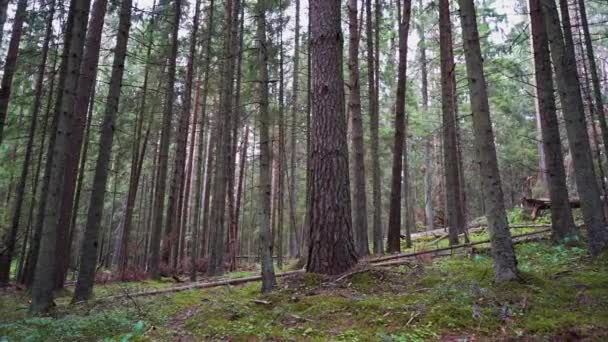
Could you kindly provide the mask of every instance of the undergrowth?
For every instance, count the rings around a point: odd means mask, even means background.
[[[259,295],[259,282],[239,286],[187,291],[144,299],[125,299],[112,303],[71,306],[59,304],[54,318],[26,318],[27,296],[0,295],[0,336],[0,340],[19,341],[153,340],[173,340],[184,334],[190,334],[193,340],[261,341],[265,340],[354,341],[422,341],[463,337],[492,338],[574,339],[586,337],[596,341],[608,339],[608,254],[591,260],[584,249],[579,247],[552,246],[548,241],[516,245],[521,281],[498,286],[493,285],[492,259],[486,254],[443,258],[424,264],[419,263],[384,269],[363,269],[340,281],[312,274],[301,274],[280,280],[278,289],[267,295]],[[98,291],[107,294],[117,289],[106,288]],[[150,288],[164,283],[151,283]]]

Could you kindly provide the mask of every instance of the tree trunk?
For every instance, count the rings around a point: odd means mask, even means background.
[[[203,188],[203,177],[207,176],[211,170],[208,163],[204,168],[203,165],[205,161],[203,158],[204,144],[204,125],[207,118],[207,113],[206,113],[209,82],[210,74],[211,46],[213,34],[214,6],[214,0],[210,0],[208,10],[208,19],[207,34],[205,44],[205,55],[203,67],[203,91],[201,101],[201,116],[199,128],[198,144],[197,163],[199,166],[199,171],[196,178],[195,191],[196,191],[195,200],[194,224],[193,228],[194,232],[192,258],[191,280],[195,281],[197,277],[197,271],[196,267],[198,259],[198,244],[199,246],[198,235],[199,231],[204,238],[206,229],[204,224],[200,226],[201,219],[202,197],[205,192],[207,194],[205,203],[208,203],[208,182],[206,181]],[[208,149],[207,158],[210,162],[213,154],[211,149]],[[203,250],[205,249],[204,243],[200,243]],[[211,134],[211,128],[208,133]]]
[[[272,243],[270,231],[271,199],[271,169],[270,165],[271,151],[269,134],[270,120],[269,110],[268,79],[268,58],[266,32],[266,0],[258,0],[257,6],[256,31],[258,46],[257,72],[258,74],[259,120],[260,141],[259,146],[260,153],[259,178],[259,212],[258,217],[262,275],[262,293],[266,293],[272,290],[276,285],[276,281],[273,264],[272,255]]]
[[[163,113],[161,137],[159,149],[159,160],[157,174],[157,180],[155,194],[155,202],[154,218],[151,245],[151,256],[149,266],[149,270],[153,279],[160,279],[160,267],[161,257],[160,253],[164,206],[164,201],[166,189],[166,181],[168,170],[169,149],[175,92],[176,63],[178,48],[178,38],[179,24],[181,16],[181,0],[175,0],[172,26],[170,55],[168,59],[167,78],[164,108]],[[167,215],[167,229],[173,222],[173,218]],[[163,261],[167,261],[166,253],[168,245],[164,245]],[[165,236],[173,238],[168,234],[172,231],[166,231]],[[171,207],[173,202],[169,197],[169,207]],[[172,212],[173,208],[169,208],[168,214]]]
[[[296,207],[297,203],[296,188],[296,148],[297,138],[296,134],[297,128],[297,119],[299,111],[298,94],[299,90],[300,42],[300,0],[295,0],[295,22],[294,43],[292,97],[291,102],[292,108],[290,146],[290,162],[289,195],[290,238],[289,239],[289,252],[290,256],[298,258],[300,256],[300,252],[296,219]]]
[[[119,17],[118,35],[114,52],[114,57],[104,117],[102,125],[99,144],[100,148],[95,170],[93,185],[80,257],[80,268],[73,298],[73,302],[78,302],[90,299],[93,293],[93,285],[95,277],[98,233],[102,217],[108,174],[108,167],[110,159],[114,133],[114,126],[118,108],[124,70],[124,64],[127,52],[127,48],[131,18],[131,0],[123,0],[121,6]]]
[[[516,261],[504,205],[504,200],[498,166],[488,100],[486,83],[484,74],[474,2],[473,0],[459,0],[461,22],[463,35],[465,58],[473,118],[473,129],[479,156],[482,180],[481,181],[484,192],[484,199],[494,261],[495,282],[503,282],[513,280],[517,277]]]
[[[78,81],[78,87],[74,105],[70,141],[68,148],[61,203],[61,209],[57,229],[56,271],[55,284],[56,289],[63,288],[66,274],[68,269],[71,244],[69,240],[69,227],[71,220],[72,210],[82,143],[91,94],[95,83],[101,45],[101,39],[108,0],[95,0],[92,6],[90,20],[85,42],[85,48]]]
[[[401,248],[400,242],[401,220],[401,205],[403,161],[403,156],[406,150],[405,147],[406,142],[405,129],[405,103],[406,81],[407,59],[407,47],[411,9],[411,0],[404,0],[402,8],[403,12],[399,24],[399,54],[395,111],[395,126],[393,156],[391,194],[387,244],[388,248],[388,252],[400,252]]]
[[[233,83],[236,52],[236,36],[232,30],[238,28],[238,15],[240,7],[240,0],[230,0],[225,2],[225,14],[223,53],[225,61],[222,65],[220,75],[222,75],[221,86],[220,106],[218,119],[217,134],[216,163],[214,178],[213,200],[211,204],[211,223],[214,228],[212,233],[210,246],[211,250],[208,271],[208,275],[218,275],[223,273],[225,248],[226,199],[229,165],[231,159],[230,130],[234,111],[232,107],[233,102],[232,98],[234,87]]]
[[[372,224],[373,236],[373,250],[376,255],[383,253],[383,232],[381,218],[381,175],[379,155],[379,131],[378,94],[376,90],[376,78],[380,76],[375,73],[377,63],[375,58],[379,57],[374,55],[374,46],[372,18],[372,0],[366,0],[366,30],[367,52],[368,86],[368,94],[370,122],[370,131],[372,171],[372,196],[373,218]],[[380,16],[378,3],[376,6],[376,22]]]
[[[27,7],[27,0],[18,0],[18,3],[14,20],[12,32],[4,66],[4,71],[0,85],[0,145],[2,144],[4,127],[5,126],[8,112],[8,107],[11,95],[11,87],[17,64],[17,58],[19,53],[19,49]],[[6,5],[8,5],[8,1],[4,4],[5,0],[1,0],[0,5],[0,32],[3,31],[4,22],[6,18]],[[2,33],[0,33],[0,44],[1,46]],[[14,247],[8,246],[10,249]]]
[[[341,30],[341,12],[340,3],[322,0],[311,0],[310,4],[311,8],[312,90],[311,171],[310,243],[306,268],[308,272],[327,274],[338,274],[346,271],[357,263],[357,255],[353,242],[350,198],[350,185],[348,171],[348,154],[345,117],[342,61],[343,37]]]
[[[10,276],[10,267],[16,243],[25,191],[35,136],[43,89],[44,77],[51,35],[50,33],[55,5],[51,0],[44,43],[42,50],[42,58],[38,68],[34,94],[34,100],[30,122],[27,145],[20,176],[16,190],[16,195],[11,222],[11,227],[6,236],[4,236],[2,250],[0,250],[0,284],[4,284],[8,283]],[[18,49],[27,2],[24,0],[20,0],[18,6],[13,26],[13,31],[8,53],[11,53],[13,49]],[[8,55],[5,65],[5,74],[3,75],[2,86],[0,90],[0,106],[3,106],[4,110],[0,109],[0,115],[6,112],[10,95],[10,83],[5,90],[5,77],[7,77],[7,67],[9,63],[16,64],[16,52],[14,61],[10,62]],[[1,129],[4,123],[0,122],[0,145],[2,138]],[[26,245],[26,239],[22,243]],[[12,84],[12,75],[10,82]]]
[[[361,257],[369,255],[367,219],[367,214],[365,178],[365,158],[363,136],[363,127],[361,109],[360,87],[359,76],[359,30],[357,0],[349,0],[348,5],[349,27],[349,83],[350,89],[348,103],[352,128],[351,142],[352,146],[352,175],[354,179],[353,193],[353,200],[354,200],[352,216],[353,220],[353,232],[357,254]]]
[[[608,232],[605,228],[606,222],[593,162],[580,88],[576,67],[576,62],[570,27],[568,10],[562,13],[564,32],[563,34],[554,0],[541,0],[541,10],[545,21],[552,59],[555,70],[557,85],[563,109],[570,150],[574,164],[576,183],[581,202],[581,207],[584,221],[588,231],[589,245],[590,252],[595,256],[608,246]]]
[[[456,126],[456,109],[457,105],[455,95],[455,86],[454,81],[455,67],[453,53],[452,26],[450,16],[449,0],[440,0],[439,6],[441,70],[443,135],[444,141],[443,155],[444,161],[444,173],[446,188],[446,208],[447,224],[449,231],[449,240],[451,245],[458,244],[458,234],[464,231],[466,224],[463,214],[462,189],[461,178],[459,172],[458,141]]]
[[[57,267],[56,258],[57,227],[61,206],[62,191],[64,187],[64,176],[66,169],[67,153],[72,142],[71,137],[72,122],[74,118],[73,106],[75,102],[81,63],[90,4],[90,0],[72,0],[68,16],[58,89],[54,115],[54,121],[48,148],[46,173],[42,193],[44,203],[41,203],[41,238],[32,286],[32,299],[30,309],[33,313],[39,313],[46,312],[51,309],[53,302],[53,291],[55,287],[55,276]]]
[[[605,154],[608,155],[608,125],[606,121],[602,92],[594,50],[591,37],[590,35],[585,4],[584,0],[578,0],[581,22],[584,38],[585,48],[587,55],[593,88],[593,92],[596,112],[599,119],[602,135],[602,139],[604,144]]]
[[[556,107],[550,57],[547,34],[540,6],[540,0],[530,0],[530,9],[532,35],[534,55],[535,76],[537,89],[537,98],[544,149],[546,153],[546,170],[548,178],[548,185],[551,202],[551,211],[553,238],[558,243],[566,238],[577,234],[569,202],[559,128]]]

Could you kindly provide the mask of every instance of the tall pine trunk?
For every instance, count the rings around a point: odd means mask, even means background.
[[[542,136],[542,141],[546,157],[546,168],[549,193],[551,201],[551,211],[553,239],[558,242],[577,233],[569,203],[564,164],[555,99],[548,38],[540,6],[540,0],[530,0],[530,12],[532,36],[534,55],[535,76],[537,91],[537,98]]]
[[[127,52],[128,39],[131,22],[131,10],[132,4],[131,0],[123,0],[120,9],[117,40],[114,52],[114,57],[104,117],[101,128],[99,144],[100,148],[95,170],[93,185],[80,257],[80,268],[72,302],[77,302],[90,299],[93,293],[93,285],[95,278],[98,234],[103,214],[104,201],[105,197],[113,139],[115,122],[118,109],[124,71],[124,64]]]
[[[484,72],[475,9],[474,0],[459,0],[461,22],[463,35],[464,49],[473,120],[473,130],[480,163],[481,175],[481,182],[484,192],[485,213],[488,221],[488,228],[490,233],[492,250],[494,260],[495,282],[503,282],[513,280],[517,277],[516,261],[506,214],[495,146],[489,107],[486,82]]]
[[[370,117],[370,140],[371,144],[370,149],[372,165],[371,167],[372,179],[372,202],[373,214],[372,219],[373,241],[373,248],[374,254],[381,254],[383,251],[383,233],[381,215],[381,175],[379,153],[379,128],[378,95],[376,87],[376,78],[380,77],[375,73],[378,56],[374,54],[374,45],[372,17],[372,0],[366,0],[366,31],[367,53],[368,87],[368,109]],[[379,6],[376,6],[376,15],[377,21],[379,17]]]
[[[395,126],[393,154],[391,193],[387,244],[388,252],[399,252],[401,249],[400,239],[401,223],[401,207],[403,167],[403,156],[406,151],[406,139],[405,132],[406,128],[405,117],[405,103],[406,81],[407,59],[407,50],[411,4],[411,0],[404,0],[402,8],[402,13],[399,24],[399,54],[396,97],[395,112]],[[405,182],[407,183],[409,177],[405,176]],[[404,171],[407,172],[407,166]]]
[[[32,298],[30,309],[33,313],[40,313],[49,311],[53,303],[53,291],[55,287],[56,261],[57,226],[61,207],[62,191],[64,187],[64,176],[69,147],[72,142],[71,137],[72,121],[74,120],[73,107],[75,102],[80,68],[89,13],[90,0],[72,0],[68,14],[58,89],[53,118],[53,122],[47,155],[47,163],[42,191],[38,224],[40,224],[41,238],[39,249],[36,258],[35,270],[32,285]]]
[[[548,36],[551,56],[555,70],[558,91],[561,100],[570,150],[573,159],[576,183],[578,192],[581,199],[581,207],[583,215],[583,220],[587,228],[590,252],[595,256],[608,246],[608,233],[598,184],[595,173],[584,109],[576,67],[576,61],[569,19],[568,11],[562,12],[563,24],[559,20],[555,0],[541,0],[541,10],[544,18]],[[565,30],[562,34],[562,25]]]
[[[365,178],[365,158],[363,136],[363,127],[361,109],[360,82],[359,81],[359,22],[357,5],[357,0],[348,0],[348,6],[349,28],[349,61],[348,65],[349,73],[349,84],[350,88],[348,104],[352,129],[351,139],[352,149],[352,175],[354,179],[353,192],[353,206],[352,210],[353,224],[353,233],[355,241],[355,247],[360,258],[369,254],[367,219],[367,214]]]
[[[178,50],[178,38],[179,24],[181,16],[181,0],[175,0],[171,34],[171,46],[170,55],[168,59],[166,91],[163,112],[161,137],[159,149],[159,159],[154,204],[155,202],[151,247],[151,256],[149,264],[149,270],[153,279],[160,279],[161,245],[161,240],[163,221],[163,217],[169,157],[169,149],[171,130],[171,125],[175,95],[176,62]],[[163,261],[167,262],[166,249],[163,254]],[[167,222],[173,222],[168,217]],[[170,206],[173,202],[169,199]]]
[[[442,109],[442,115],[444,146],[443,150],[444,166],[444,173],[446,188],[446,208],[447,224],[449,231],[449,240],[451,245],[458,244],[458,234],[464,231],[466,225],[463,214],[462,189],[461,178],[459,172],[458,141],[456,122],[456,106],[455,85],[454,81],[455,67],[453,53],[452,25],[450,18],[450,13],[449,0],[440,0],[439,5],[440,35],[441,81]]]
[[[271,152],[269,131],[270,127],[268,84],[268,56],[266,32],[266,0],[258,0],[257,4],[256,29],[256,33],[258,46],[257,59],[259,115],[259,127],[260,137],[259,148],[260,152],[259,177],[259,211],[258,218],[262,275],[262,294],[271,291],[276,285],[272,255],[272,243],[270,231],[271,201]]]
[[[343,37],[341,29],[341,7],[339,2],[320,0],[310,0],[312,79],[312,110],[311,155],[310,212],[310,230],[308,260],[306,267],[307,272],[327,274],[338,274],[346,271],[356,264],[357,257],[352,234],[347,138],[346,131],[347,127],[344,104],[343,71],[342,61],[343,51]]]

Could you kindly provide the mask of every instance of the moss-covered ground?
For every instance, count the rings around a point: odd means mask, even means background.
[[[69,305],[69,291],[59,294],[54,318],[27,318],[27,296],[22,292],[0,294],[0,341],[93,341],[98,340],[135,341],[208,340],[261,341],[404,341],[453,340],[464,337],[473,337],[478,340],[495,339],[515,339],[608,340],[608,254],[591,260],[583,248],[555,246],[546,241],[521,244],[516,247],[522,281],[498,286],[493,285],[492,260],[485,254],[447,257],[398,267],[364,269],[339,281],[310,274],[301,274],[281,279],[277,291],[261,296],[259,282],[238,286],[185,291],[167,295],[143,298],[128,298],[100,304]],[[97,286],[97,297],[174,285],[168,282],[148,282],[144,283]]]

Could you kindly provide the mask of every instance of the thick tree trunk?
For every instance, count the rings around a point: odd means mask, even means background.
[[[388,235],[387,242],[388,252],[400,252],[401,248],[400,242],[401,220],[401,203],[403,168],[403,156],[406,150],[405,147],[406,142],[405,129],[405,103],[406,81],[407,59],[407,47],[411,9],[411,0],[404,0],[402,8],[403,11],[399,25],[399,54],[395,111],[395,126],[392,171],[391,198],[389,216]]]
[[[78,302],[92,298],[95,277],[98,234],[103,211],[111,152],[114,134],[114,126],[118,108],[124,70],[124,64],[127,52],[127,48],[131,18],[131,10],[132,4],[131,0],[123,0],[121,5],[117,39],[114,51],[114,57],[104,117],[101,128],[99,144],[100,148],[95,170],[93,185],[80,257],[80,268],[73,298],[73,302]]]
[[[71,141],[68,149],[62,194],[62,200],[57,232],[56,269],[55,286],[58,290],[63,287],[69,264],[69,259],[71,244],[69,240],[69,227],[71,220],[74,196],[77,180],[81,149],[90,99],[96,78],[101,44],[101,38],[108,0],[95,0],[92,6],[90,20],[85,42],[85,49],[79,75],[78,86],[73,112],[73,117],[70,137]]]
[[[570,26],[568,10],[562,13],[564,32],[563,34],[554,0],[541,0],[541,12],[545,21],[552,59],[555,70],[557,85],[563,109],[571,155],[574,163],[576,183],[581,203],[583,218],[588,231],[590,252],[595,256],[608,246],[608,232],[598,185],[593,163],[579,81],[576,69],[576,62]]]
[[[352,210],[353,224],[353,232],[356,250],[360,258],[369,254],[368,238],[366,193],[365,180],[365,158],[363,136],[363,127],[361,109],[360,87],[359,76],[359,44],[360,40],[359,35],[357,0],[349,0],[348,5],[349,27],[349,65],[348,63],[350,89],[348,103],[352,128],[351,142],[352,146],[352,175],[354,179],[353,196],[354,201]]]
[[[176,62],[179,42],[178,38],[179,24],[181,16],[181,0],[175,0],[172,26],[171,33],[171,46],[170,55],[168,59],[167,78],[164,108],[163,113],[161,137],[159,149],[159,160],[157,174],[157,180],[155,194],[155,202],[154,218],[151,245],[151,256],[149,266],[149,270],[153,279],[160,279],[161,245],[161,239],[163,220],[164,204],[166,188],[166,180],[168,171],[170,135],[171,135],[171,125],[175,95]],[[165,245],[163,249],[163,261],[167,262],[167,243],[165,240]],[[173,219],[167,216],[168,229],[173,222]],[[165,231],[165,237],[173,238],[171,231]],[[171,207],[173,202],[169,197],[169,207]],[[175,209],[171,208],[166,213],[171,213]]]
[[[260,152],[259,179],[259,211],[258,218],[262,275],[262,294],[271,291],[276,285],[276,281],[272,257],[272,243],[270,231],[271,199],[271,169],[270,165],[271,151],[269,133],[270,123],[268,85],[268,58],[266,32],[266,0],[258,0],[257,6],[256,31],[258,46],[258,57],[257,61],[258,69],[258,79],[259,122],[260,139],[259,148]]]
[[[513,280],[517,277],[516,261],[506,215],[497,159],[489,107],[486,83],[483,68],[483,61],[481,53],[474,1],[470,0],[459,0],[467,75],[470,93],[471,107],[473,118],[473,129],[480,162],[482,180],[481,181],[484,192],[484,199],[494,261],[495,278],[496,282],[503,282]]]
[[[540,6],[540,0],[530,0],[530,9],[532,35],[534,55],[535,76],[537,89],[537,98],[544,149],[546,157],[546,169],[548,180],[549,193],[552,205],[551,212],[553,235],[553,239],[559,242],[570,236],[577,234],[577,231],[570,208],[559,129],[559,125],[557,116],[550,56],[547,34]]]
[[[453,53],[452,27],[450,16],[449,0],[440,0],[439,7],[440,33],[441,76],[442,96],[442,112],[444,147],[443,151],[444,165],[444,173],[446,188],[446,211],[447,224],[449,231],[449,240],[451,245],[458,245],[458,234],[464,231],[466,224],[463,214],[462,189],[461,178],[459,172],[458,141],[456,127],[456,102],[454,82],[455,67]]]
[[[57,266],[56,257],[57,227],[61,207],[68,150],[71,144],[72,122],[74,118],[73,108],[76,98],[79,74],[89,13],[90,0],[72,0],[68,16],[58,89],[54,115],[54,121],[48,148],[46,174],[42,194],[44,201],[41,205],[41,240],[36,262],[34,278],[32,285],[32,299],[30,309],[33,313],[39,313],[46,312],[51,309],[53,302],[53,294]]]
[[[310,236],[310,243],[306,268],[308,272],[327,274],[338,274],[346,271],[357,263],[357,254],[353,243],[350,197],[350,185],[348,171],[348,154],[346,130],[347,125],[344,109],[344,98],[342,60],[343,52],[343,36],[341,30],[341,12],[340,3],[322,0],[311,0],[310,5],[311,16],[312,98],[311,180]]]

